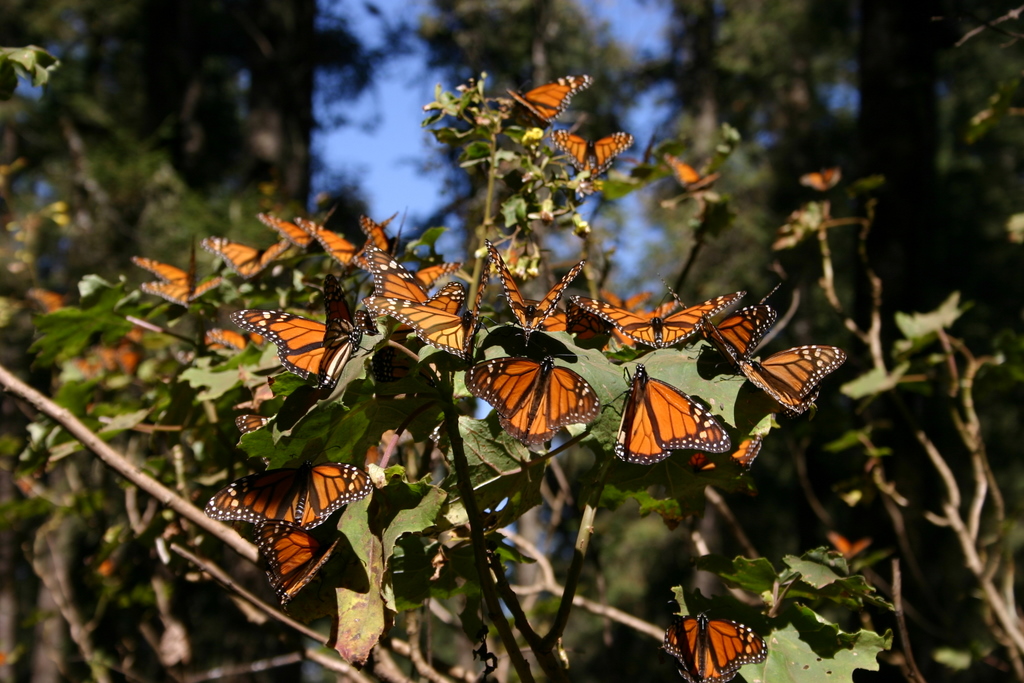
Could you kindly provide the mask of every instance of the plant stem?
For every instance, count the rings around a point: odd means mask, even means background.
[[[458,482],[458,488],[469,520],[471,543],[474,555],[474,561],[488,614],[497,629],[514,668],[524,683],[530,683],[534,681],[530,667],[521,651],[502,609],[501,604],[487,560],[482,518],[474,496],[469,469],[459,425],[459,414],[454,405],[450,402],[444,407],[445,425],[448,435]]]
[[[555,620],[549,632],[543,639],[545,649],[550,650],[561,637],[567,624],[576,591],[578,587],[585,557],[593,531],[593,523],[608,472],[615,456],[608,453],[594,480],[594,486],[589,499],[585,505],[574,549],[574,555],[567,574],[565,586]]]

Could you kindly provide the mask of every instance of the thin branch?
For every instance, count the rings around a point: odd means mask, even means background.
[[[244,539],[229,526],[208,517],[190,502],[148,475],[125,457],[111,447],[87,427],[74,415],[17,378],[5,367],[0,364],[0,382],[8,392],[25,400],[62,426],[84,446],[95,454],[107,465],[166,506],[205,531],[218,538],[243,557],[255,563],[259,557],[256,546]]]
[[[469,522],[474,559],[484,600],[490,619],[497,629],[511,661],[521,680],[527,683],[534,681],[533,675],[503,612],[486,556],[486,542],[484,537],[482,517],[474,496],[470,472],[458,423],[459,415],[453,404],[445,407],[444,414],[452,456],[455,467],[458,487]]]
[[[705,490],[705,496],[710,503],[714,506],[732,532],[737,541],[743,549],[745,556],[750,559],[757,559],[760,555],[738,521],[725,500],[715,489],[708,487]]]
[[[409,640],[409,658],[413,663],[417,673],[433,683],[449,683],[449,679],[443,676],[426,661],[420,648],[420,625],[422,614],[418,609],[406,611],[406,630]]]
[[[561,637],[567,624],[576,591],[578,587],[584,561],[593,531],[594,518],[607,475],[614,456],[610,454],[598,454],[598,457],[605,457],[595,477],[590,498],[585,505],[574,549],[574,554],[568,571],[564,590],[554,622],[542,641],[544,646],[549,652]]]
[[[926,679],[924,678],[917,665],[912,652],[909,635],[904,614],[902,600],[902,581],[898,558],[892,558],[892,593],[898,629],[903,648],[903,654],[915,680],[919,683],[926,683]]]
[[[533,595],[544,591],[558,597],[564,594],[564,589],[556,581],[554,571],[548,558],[531,542],[520,535],[506,529],[501,529],[500,533],[513,542],[525,554],[535,559],[540,570],[540,582],[531,586],[511,586],[518,595]],[[576,595],[573,599],[573,605],[591,613],[611,620],[624,625],[659,641],[663,640],[664,634],[663,628],[622,611]]]

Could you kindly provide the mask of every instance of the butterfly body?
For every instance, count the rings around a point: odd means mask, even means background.
[[[551,133],[551,140],[558,149],[570,157],[570,161],[578,172],[590,172],[590,177],[594,178],[608,170],[615,158],[633,144],[634,139],[632,135],[624,132],[618,132],[595,141],[590,141],[564,130],[556,130]]]
[[[508,433],[529,447],[536,447],[550,440],[561,427],[571,424],[591,422],[598,414],[600,403],[592,388],[581,376],[569,369],[555,366],[553,357],[547,356],[540,362],[527,358],[505,357],[482,362],[467,372],[466,385],[472,394],[486,401],[495,408],[502,426]]]
[[[559,77],[557,81],[540,86],[524,93],[508,90],[507,92],[521,108],[529,122],[541,127],[549,125],[566,109],[572,97],[592,84],[592,77],[585,75]]]
[[[267,226],[274,230],[286,240],[298,247],[304,249],[311,243],[313,239],[297,222],[305,219],[296,219],[296,222],[287,221],[266,213],[258,213],[257,218]]]
[[[631,312],[605,302],[583,297],[574,297],[573,301],[581,307],[599,316],[615,326],[619,332],[633,341],[657,348],[666,348],[683,342],[697,332],[703,317],[715,315],[739,300],[746,293],[742,291],[713,298],[702,303],[662,317],[656,311],[650,316]]]
[[[478,312],[484,291],[486,268],[482,269],[475,302],[472,308],[463,309],[466,299],[465,288],[459,283],[453,282],[440,289],[434,296],[429,297],[413,276],[395,261],[378,250],[367,250],[367,267],[373,275],[376,295],[363,300],[366,308],[376,314],[390,316],[410,327],[421,340],[430,345],[467,360],[471,357],[474,336],[480,322]]]
[[[742,665],[764,662],[767,655],[767,647],[764,640],[750,628],[735,621],[720,619],[710,619],[702,615],[677,617],[665,632],[664,649],[678,660],[681,665],[679,672],[687,683],[725,683],[733,679]]]
[[[209,237],[202,240],[200,244],[204,249],[221,257],[232,270],[244,279],[251,279],[261,272],[291,246],[290,241],[282,240],[264,250],[259,250],[244,244],[228,240],[222,237]]]
[[[308,530],[324,522],[334,511],[369,494],[371,487],[367,474],[353,465],[337,463],[326,463],[315,465],[306,460],[299,468],[274,469],[240,478],[221,490],[211,498],[205,509],[206,515],[219,520],[236,520],[257,523],[269,521],[284,521]]]
[[[143,257],[133,256],[131,261],[136,265],[148,270],[161,278],[161,282],[149,282],[141,284],[141,289],[147,293],[159,296],[171,302],[186,307],[193,301],[222,282],[222,277],[217,276],[197,285],[195,281],[194,254],[193,248],[192,261],[188,273],[176,267]]]
[[[341,538],[336,539],[330,546],[321,549],[321,544],[313,537],[294,524],[284,522],[272,521],[260,524],[256,531],[257,546],[266,563],[266,572],[271,585],[277,593],[282,604],[290,602],[300,590],[310,583],[320,569],[329,559]]]
[[[333,275],[325,276],[324,295],[327,322],[323,323],[286,312],[249,309],[231,313],[231,320],[239,327],[266,337],[278,347],[279,358],[286,369],[304,378],[314,373],[318,375],[318,389],[329,389],[333,387],[354,350],[359,346],[365,325],[356,324],[365,319],[353,318],[339,283]]]
[[[739,360],[738,367],[748,380],[770,396],[791,414],[799,414],[805,412],[817,397],[818,385],[823,378],[843,364],[846,358],[845,352],[836,346],[806,345],[785,350],[760,361]]]
[[[523,328],[525,338],[528,343],[531,332],[542,327],[545,320],[555,311],[564,291],[581,272],[586,262],[581,260],[552,288],[542,300],[527,299],[523,297],[508,268],[500,254],[490,242],[486,241],[490,262],[496,265],[506,298],[510,308],[519,325]]]
[[[678,389],[662,381],[649,377],[644,366],[637,364],[623,411],[618,435],[614,450],[618,457],[628,462],[640,464],[654,464],[667,458],[674,449],[693,449],[716,453],[725,452],[731,447],[729,436],[710,413]]]
[[[733,366],[738,367],[740,360],[747,360],[756,349],[761,340],[774,324],[777,317],[775,309],[765,304],[759,304],[742,308],[716,325],[710,322],[710,316],[705,316],[699,325],[703,334]]]

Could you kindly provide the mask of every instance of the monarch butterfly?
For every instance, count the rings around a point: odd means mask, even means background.
[[[736,367],[741,360],[748,359],[764,336],[773,325],[777,317],[775,309],[765,304],[758,304],[740,309],[716,325],[711,322],[709,317],[705,316],[701,324],[701,330],[705,337]]]
[[[337,233],[311,220],[296,217],[295,224],[311,238],[319,242],[328,255],[343,266],[349,266],[360,250],[355,244]]]
[[[523,298],[509,270],[500,254],[490,241],[485,241],[491,262],[495,264],[510,308],[519,325],[523,328],[524,336],[527,343],[532,332],[540,327],[543,323],[554,311],[564,291],[583,269],[585,261],[581,260],[539,301]]]
[[[556,310],[541,323],[541,329],[552,332],[563,331],[575,335],[578,340],[585,340],[601,335],[607,335],[612,326],[607,321],[580,307],[574,301],[569,301],[566,312]]]
[[[235,424],[242,435],[248,434],[264,427],[269,422],[270,418],[252,414],[245,414],[235,417]]]
[[[760,362],[746,360],[741,358],[738,362],[739,369],[752,383],[770,396],[784,408],[788,414],[796,415],[805,412],[817,397],[817,388],[822,379],[843,364],[846,358],[845,352],[836,346],[806,345],[789,349],[772,355]]]
[[[466,385],[473,395],[486,401],[495,408],[501,425],[509,434],[531,449],[551,439],[560,427],[570,424],[591,422],[598,414],[600,403],[592,388],[580,375],[569,369],[555,366],[553,357],[547,356],[540,362],[525,358],[506,357],[482,362],[466,372]]]
[[[630,147],[634,140],[633,136],[624,132],[618,132],[595,141],[590,141],[564,130],[556,130],[551,133],[552,142],[562,152],[569,155],[572,165],[580,172],[589,171],[591,179],[603,173],[611,166],[615,157]]]
[[[713,298],[662,318],[657,310],[650,316],[633,313],[604,302],[582,297],[574,297],[574,301],[579,305],[615,325],[616,329],[631,340],[657,348],[666,348],[683,342],[696,332],[703,316],[712,316],[730,306],[746,294],[741,291]]]
[[[802,175],[799,180],[800,184],[814,189],[821,192],[825,192],[834,187],[840,180],[842,175],[841,168],[837,167],[825,168],[818,172],[814,172]]]
[[[716,468],[716,464],[708,458],[707,454],[702,452],[697,452],[692,455],[689,460],[689,465],[693,470],[695,472],[710,471]]]
[[[244,279],[251,279],[261,272],[273,261],[291,246],[287,240],[282,240],[263,251],[248,246],[222,237],[209,237],[204,239],[200,243],[203,248],[221,257],[229,267]]]
[[[676,179],[683,188],[689,191],[695,191],[703,189],[709,186],[719,178],[721,174],[715,173],[703,176],[691,166],[677,157],[666,153],[663,157]]]
[[[219,328],[211,328],[205,333],[204,340],[205,345],[211,349],[224,349],[229,348],[240,351],[245,348],[249,340],[246,336],[232,330],[227,330]],[[255,334],[251,334],[249,338],[257,338],[259,340],[253,339],[253,343],[257,344],[262,342],[262,338]]]
[[[569,76],[560,77],[557,81],[543,85],[521,94],[512,90],[506,91],[525,112],[531,123],[535,123],[539,127],[546,127],[566,109],[572,97],[592,84],[592,79],[589,75]]]
[[[742,441],[739,446],[731,455],[731,459],[745,469],[750,469],[753,462],[759,454],[763,443],[763,436],[757,435]]]
[[[725,452],[731,447],[729,436],[712,415],[678,389],[662,381],[649,377],[644,366],[637,364],[622,415],[615,450],[616,456],[628,462],[642,464],[654,464],[669,457],[673,449],[693,449],[716,453]]]
[[[601,294],[603,300],[611,305],[637,314],[646,319],[663,318],[677,309],[678,303],[674,298],[651,311],[641,312],[640,307],[654,294],[646,290],[624,300],[608,290],[602,289]],[[612,328],[612,335],[622,346],[633,346],[634,341],[617,330]],[[597,316],[593,312],[589,315]],[[611,327],[611,323],[604,322]]]
[[[315,372],[318,376],[318,389],[332,389],[345,365],[359,344],[368,323],[366,317],[358,317],[354,322],[339,282],[332,274],[325,276],[324,299],[327,316],[326,324],[286,312],[249,309],[231,313],[231,320],[238,326],[266,337],[278,347],[278,354],[283,366],[290,371],[304,378]]]
[[[385,231],[386,226],[398,215],[397,212],[389,218],[379,223],[371,219],[367,216],[361,215],[359,221],[361,229],[368,238],[365,246],[373,245],[376,249],[389,253],[394,253],[398,239],[388,237]]]
[[[32,287],[26,293],[26,297],[36,304],[44,313],[51,313],[63,307],[66,302],[66,296],[55,292],[41,288]]]
[[[414,273],[407,270],[388,253],[373,247],[369,247],[365,250],[362,266],[373,276],[375,295],[379,297],[399,298],[424,303],[429,297],[426,289],[431,286],[440,278],[458,269],[462,263],[446,263],[426,267]]]
[[[257,216],[259,220],[269,227],[277,232],[285,239],[300,248],[305,249],[312,242],[313,238],[302,228],[294,222],[289,222],[266,213],[259,213]],[[303,219],[296,219],[298,221]]]
[[[413,300],[376,296],[363,299],[366,308],[380,315],[390,316],[409,326],[422,341],[466,360],[471,357],[473,339],[480,322],[478,312],[484,289],[486,268],[482,274],[475,303],[472,308],[459,313],[466,299],[465,289],[458,283],[450,283],[432,297],[422,302]]]
[[[316,465],[306,460],[299,468],[274,469],[243,477],[233,482],[214,495],[206,505],[205,514],[220,521],[237,520],[255,523],[276,520],[295,524],[305,529],[311,529],[324,522],[334,511],[347,504],[361,499],[370,493],[371,485],[365,472],[356,466],[330,462]]]
[[[258,527],[256,531],[258,549],[266,560],[266,572],[271,585],[277,593],[282,604],[286,604],[313,579],[318,571],[328,560],[340,540],[340,537],[323,550],[317,540],[297,526],[284,522],[265,522]]]
[[[744,440],[734,452],[729,457],[744,469],[749,470],[760,451],[763,440],[761,436],[755,436]],[[698,452],[691,456],[689,464],[696,471],[708,471],[716,468],[716,464],[708,459],[706,454]]]
[[[635,312],[644,304],[649,300],[653,293],[649,291],[642,291],[626,299],[622,299],[617,295],[609,290],[601,289],[600,292],[603,300],[614,306],[627,310],[631,312]]]
[[[720,619],[708,619],[705,614],[695,616],[677,616],[665,632],[664,649],[678,660],[682,666],[679,671],[686,683],[725,683],[733,679],[742,665],[764,662],[767,655],[767,648],[764,640],[750,628],[735,621]]]
[[[846,559],[850,559],[862,552],[871,545],[872,541],[870,537],[861,538],[856,541],[851,541],[837,532],[831,531],[827,531],[827,537],[830,542]]]
[[[193,249],[189,272],[184,271],[176,267],[143,257],[133,256],[131,261],[136,265],[148,270],[161,278],[164,282],[149,282],[141,284],[141,288],[144,292],[162,297],[171,302],[187,307],[190,303],[203,294],[221,283],[223,277],[217,276],[208,280],[197,286],[195,282],[195,266]]]

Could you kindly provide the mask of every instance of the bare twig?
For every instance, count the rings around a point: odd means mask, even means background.
[[[230,527],[208,517],[190,502],[151,477],[97,436],[68,410],[58,405],[17,378],[5,367],[0,364],[0,382],[8,392],[23,399],[60,424],[72,435],[110,467],[163,504],[205,531],[218,538],[245,558],[255,563],[258,556],[256,547],[242,537]]]
[[[899,562],[899,558],[892,558],[892,594],[896,619],[906,661],[917,683],[927,683],[919,669],[913,656],[908,632],[904,615],[902,600],[902,583]]]
[[[742,548],[746,557],[750,559],[757,559],[760,555],[741,526],[725,500],[717,491],[710,487],[705,488],[705,497],[718,512],[727,525]]]

